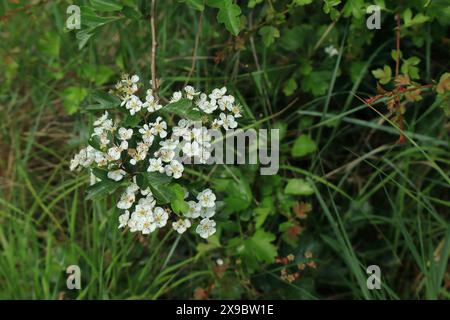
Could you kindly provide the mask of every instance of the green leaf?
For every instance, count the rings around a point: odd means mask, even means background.
[[[75,86],[71,86],[64,89],[61,93],[61,95],[63,106],[67,113],[70,115],[74,113],[78,110],[80,104],[87,95],[89,91],[85,88]]]
[[[245,248],[244,250],[246,255],[254,256],[257,261],[269,263],[273,263],[275,258],[277,255],[277,250],[276,246],[271,243],[275,240],[275,236],[271,233],[258,229],[252,237],[246,240],[244,244]]]
[[[228,31],[235,36],[239,35],[240,29],[240,21],[241,9],[238,5],[234,4],[232,0],[223,0],[220,5],[218,14],[217,19],[219,23],[223,23]]]
[[[419,13],[413,17],[412,9],[408,8],[403,13],[404,27],[406,27],[406,28],[425,23],[426,22],[430,19],[430,17],[423,15],[425,14]]]
[[[138,173],[136,179],[137,179],[137,183],[139,187],[145,189],[151,185],[155,186],[160,185],[167,185],[172,181],[172,177],[170,177],[165,174],[160,173],[156,172],[140,172],[142,173]]]
[[[386,65],[382,68],[384,69],[377,69],[372,71],[373,76],[379,80],[380,84],[386,84],[390,82],[392,78],[392,70],[390,66]]]
[[[86,200],[91,200],[89,199],[95,200],[103,198],[115,191],[117,188],[121,186],[121,183],[115,182],[111,180],[103,180],[99,182],[98,182],[93,185],[89,186],[87,189],[87,193]]]
[[[103,110],[112,109],[118,107],[120,104],[120,99],[110,94],[103,91],[96,91],[91,94],[91,98],[96,102],[96,104],[90,105],[85,108],[87,110]]]
[[[121,10],[123,6],[117,1],[113,0],[90,0],[91,5],[93,9],[100,11],[109,12],[115,11],[119,11]]]
[[[316,151],[317,147],[314,141],[307,135],[303,134],[298,137],[294,143],[292,150],[292,156],[295,157],[302,157],[312,153]]]
[[[301,83],[302,88],[304,91],[311,92],[315,96],[322,96],[327,92],[329,85],[331,77],[331,73],[328,71],[313,71],[308,74],[304,76],[303,80]]]
[[[265,26],[261,28],[258,33],[262,36],[264,45],[267,47],[268,47],[275,42],[275,38],[279,38],[280,37],[280,33],[278,29],[272,26]]]
[[[152,192],[153,195],[159,204],[167,204],[171,202],[171,200],[175,199],[175,195],[169,185],[161,184],[150,184],[150,188]]]
[[[296,5],[297,6],[302,6],[306,5],[311,4],[313,0],[293,0],[292,4]]]
[[[259,229],[264,223],[269,214],[270,214],[271,210],[270,208],[262,207],[254,209],[255,219],[255,225],[256,229]]]
[[[286,96],[291,96],[296,90],[298,86],[297,87],[297,83],[294,78],[291,78],[284,83],[283,92]]]
[[[287,184],[285,188],[284,193],[287,195],[295,195],[308,196],[313,194],[314,190],[310,184],[310,183],[303,179],[290,179]]]
[[[258,4],[262,2],[264,0],[249,0],[248,5],[247,4],[248,8],[253,8]]]
[[[39,38],[37,42],[37,46],[39,50],[39,52],[43,53],[48,56],[56,58],[59,57],[60,47],[60,35],[55,32],[45,32],[44,35]]]
[[[162,110],[162,111],[172,113],[184,118],[186,118],[192,120],[200,120],[202,115],[199,111],[195,110],[193,110],[192,100],[185,98],[184,98],[169,104],[165,106]]]

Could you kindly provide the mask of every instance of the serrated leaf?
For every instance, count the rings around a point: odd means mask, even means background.
[[[278,29],[272,26],[263,26],[258,32],[262,37],[263,38],[263,42],[266,47],[268,47],[275,42],[275,38],[279,38],[280,37],[280,33]]]
[[[266,232],[260,229],[255,232],[255,233],[252,237],[248,239],[244,242],[245,250],[245,255],[255,256],[256,260],[261,262],[272,263],[277,255],[277,250],[276,246],[271,243],[275,240],[275,236],[272,233]]]
[[[240,21],[241,9],[238,5],[234,4],[232,0],[223,0],[220,5],[218,14],[217,19],[219,23],[223,23],[228,31],[235,36],[239,35],[240,29]]]
[[[386,65],[382,68],[384,69],[377,69],[372,71],[372,73],[374,76],[374,77],[378,79],[381,84],[386,84],[390,82],[392,78],[392,70],[390,66]]]

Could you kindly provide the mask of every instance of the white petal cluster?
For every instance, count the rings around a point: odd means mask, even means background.
[[[150,188],[144,184],[145,188],[140,188],[137,182],[137,176],[145,171],[165,175],[174,180],[182,179],[185,169],[185,159],[195,159],[204,164],[211,157],[212,139],[208,129],[230,130],[238,127],[237,118],[241,117],[241,110],[234,97],[228,94],[225,87],[213,89],[209,94],[203,93],[188,85],[181,90],[173,93],[169,103],[187,99],[193,101],[193,108],[205,114],[200,123],[183,118],[175,119],[166,117],[163,108],[151,89],[146,89],[144,98],[139,94],[141,85],[137,75],[130,76],[124,75],[115,87],[115,93],[121,101],[120,106],[122,117],[113,119],[112,115],[106,112],[94,121],[89,145],[78,152],[70,162],[70,170],[90,169],[94,177],[93,184],[106,178],[111,183],[117,183],[119,188],[125,188],[121,194],[116,205],[122,212],[119,217],[119,228],[125,228],[132,232],[139,232],[143,234],[149,234],[168,225],[180,234],[184,233],[197,221],[195,231],[203,238],[207,238],[216,232],[216,223],[212,220],[216,211],[216,196],[211,189],[206,189],[197,194],[196,198],[188,200],[189,191],[185,197],[190,209],[181,215],[175,215],[167,204],[161,205],[154,197]],[[136,125],[124,120],[130,116],[138,121]],[[94,170],[99,170],[105,174],[101,176]]]

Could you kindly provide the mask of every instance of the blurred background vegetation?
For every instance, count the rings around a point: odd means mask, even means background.
[[[218,233],[206,242],[191,234],[185,234],[178,242],[173,231],[145,236],[118,231],[114,196],[95,202],[83,200],[90,175],[70,172],[67,164],[76,150],[86,143],[94,116],[83,109],[93,90],[109,90],[122,73],[136,74],[149,81],[151,56],[150,1],[140,0],[41,1],[0,0],[0,299],[98,299],[215,298],[242,299],[449,299],[450,278],[448,263],[450,251],[448,125],[449,97],[448,93],[450,1],[446,0],[374,1],[364,0],[213,0],[157,1],[157,76],[162,80],[160,95],[165,97],[188,82],[204,91],[226,85],[244,106],[243,127],[281,129],[280,172],[274,176],[260,176],[258,166],[212,166],[190,171],[189,183],[212,186],[226,205],[218,215]],[[65,269],[70,265],[81,266],[82,290],[67,290]],[[381,30],[366,29],[366,8],[373,3],[381,7]],[[71,3],[81,6],[81,30],[66,29],[67,8]],[[368,290],[366,268],[370,265],[381,266],[382,290]],[[397,58],[397,36],[402,49]]]

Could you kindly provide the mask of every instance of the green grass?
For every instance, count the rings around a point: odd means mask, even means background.
[[[253,197],[250,213],[234,213],[226,217],[219,244],[202,242],[192,234],[179,237],[172,231],[141,237],[118,229],[113,197],[93,202],[84,199],[90,176],[85,173],[71,173],[68,168],[71,157],[86,140],[92,115],[80,112],[68,116],[60,93],[69,86],[80,86],[90,89],[109,88],[122,72],[133,72],[150,79],[150,37],[148,21],[109,25],[82,51],[78,51],[74,34],[63,32],[66,3],[61,1],[32,7],[30,21],[26,13],[16,13],[13,19],[1,22],[0,51],[1,64],[0,111],[0,299],[152,299],[193,298],[198,287],[208,290],[211,298],[346,299],[449,299],[450,216],[448,119],[430,95],[407,110],[406,144],[395,145],[400,129],[387,118],[382,99],[370,109],[356,98],[375,91],[371,70],[388,60],[394,42],[388,31],[382,42],[370,44],[364,54],[364,63],[354,82],[341,80],[349,58],[346,37],[355,37],[345,23],[332,24],[332,33],[339,29],[341,54],[330,67],[331,78],[326,95],[315,97],[300,90],[295,95],[297,102],[281,113],[293,99],[283,96],[283,82],[298,68],[301,52],[290,55],[264,47],[258,34],[254,35],[255,53],[249,44],[240,50],[232,49],[220,63],[214,64],[213,55],[228,47],[229,34],[215,20],[214,11],[205,11],[198,55],[193,75],[188,77],[199,12],[168,2],[159,4],[157,71],[164,80],[160,92],[163,97],[188,80],[197,87],[208,90],[225,83],[243,104],[248,127],[273,127],[277,121],[287,125],[287,133],[282,141],[279,177],[282,185],[273,190],[275,208],[263,226],[275,235],[279,255],[295,254],[300,257],[306,248],[312,248],[318,267],[292,284],[281,280],[279,264],[267,263],[250,272],[243,266],[237,249],[229,245],[230,238],[253,235],[252,212],[263,199],[258,178],[249,179]],[[287,217],[283,201],[308,201],[314,207],[295,246],[287,246],[278,227]],[[448,67],[448,59],[437,54],[444,44],[433,43],[416,50],[424,57],[428,79],[437,79],[439,68]],[[285,183],[292,177],[306,178],[314,188],[314,195],[293,200],[281,194]],[[304,159],[295,159],[289,156],[294,140],[302,132],[314,138],[319,151]],[[99,84],[76,73],[85,64],[104,65],[114,73],[107,82]],[[189,183],[202,185],[231,170],[218,164],[211,175],[209,168],[189,169]],[[67,290],[65,269],[72,263],[81,267],[82,287],[79,291]],[[374,263],[382,269],[382,290],[368,290],[366,268]],[[43,50],[52,44],[43,37],[49,32],[59,38],[59,55],[50,55]],[[229,267],[220,274],[215,263],[218,258],[224,259]],[[1,1],[2,13],[12,8],[8,1]],[[319,61],[320,53],[309,53]]]

